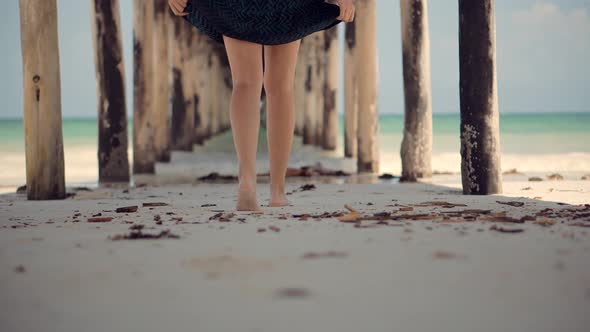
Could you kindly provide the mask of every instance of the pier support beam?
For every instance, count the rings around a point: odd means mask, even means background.
[[[499,118],[497,92],[496,59],[496,42],[494,0],[483,0],[477,1],[459,0],[459,33],[461,122],[460,126],[461,144],[461,166],[463,194],[494,194],[502,192],[502,178],[500,162]]]
[[[27,194],[27,199],[34,200],[61,199],[65,198],[65,178],[61,107],[60,74],[57,13],[56,0],[20,0],[20,21],[24,92],[24,118]]]
[[[378,123],[377,87],[377,73],[378,69],[377,65],[376,22],[376,0],[359,0],[357,3],[357,11],[355,16],[356,24],[356,50],[355,69],[358,81],[358,122],[357,139],[358,143],[357,154],[357,172],[367,172],[374,173],[379,171]]]
[[[153,59],[154,73],[154,78],[153,82],[154,86],[153,102],[154,108],[154,141],[155,157],[156,161],[166,162],[170,161],[170,125],[171,109],[170,104],[171,82],[171,67],[169,53],[169,31],[171,23],[170,11],[167,0],[154,0],[154,16],[153,45],[155,54]]]
[[[405,105],[404,131],[401,147],[402,174],[400,180],[414,182],[419,178],[432,177],[432,171],[431,161],[432,155],[432,114],[430,68],[430,49],[427,2],[426,0],[400,0],[401,14],[403,62],[403,69]]]
[[[306,79],[307,67],[306,44],[306,39],[302,38],[299,49],[296,68],[294,88],[295,110],[295,124],[294,133],[299,136],[303,136],[304,129],[305,107]]]
[[[171,148],[174,150],[192,151],[195,134],[194,90],[192,80],[193,75],[190,71],[191,44],[192,40],[190,36],[192,26],[182,18],[174,16],[169,39],[170,44],[169,49],[172,65],[172,107],[171,130]]]
[[[344,72],[344,156],[348,158],[355,158],[357,154],[358,106],[358,84],[355,66],[356,52],[356,25],[357,17],[345,25]]]
[[[153,44],[153,38],[154,24],[153,19],[154,5],[154,1],[134,0],[134,27],[133,31],[134,37],[134,78],[133,76],[134,88],[133,137],[133,174],[148,173],[155,174],[155,162],[156,158],[154,140],[155,142],[155,128],[156,116],[154,110],[153,98],[154,92],[154,76],[153,63],[154,59]]]
[[[337,94],[339,83],[340,55],[338,41],[338,26],[335,26],[325,31],[324,40],[324,55],[326,59],[325,65],[323,70],[325,77],[323,87],[323,126],[322,147],[326,150],[336,150],[338,134],[338,94]]]
[[[92,29],[95,54],[95,63],[97,84],[98,132],[98,147],[99,183],[118,182],[130,182],[130,172],[128,154],[128,139],[126,105],[125,74],[122,47],[122,39],[119,6],[119,0],[92,0],[91,7]]]
[[[327,56],[325,48],[325,39],[326,31],[322,30],[314,33],[315,41],[315,62],[316,62],[314,70],[313,77],[315,84],[314,94],[316,106],[314,111],[315,131],[314,145],[320,147],[322,146],[324,127],[324,95],[323,91],[326,79],[326,66]]]
[[[316,100],[315,95],[317,88],[317,82],[315,79],[315,72],[317,63],[316,58],[316,52],[317,48],[314,33],[303,38],[302,45],[302,56],[306,57],[305,64],[305,81],[303,131],[303,144],[308,145],[315,144],[316,122],[315,120],[317,103]]]
[[[187,50],[188,52],[185,57],[185,65],[187,69],[184,72],[188,83],[191,87],[192,111],[194,114],[194,130],[192,142],[198,144],[202,144],[212,136],[213,116],[214,109],[217,102],[216,100],[219,96],[215,88],[217,77],[213,77],[214,56],[209,37],[192,25],[188,25],[188,35],[190,39]],[[192,150],[192,143],[190,149]]]

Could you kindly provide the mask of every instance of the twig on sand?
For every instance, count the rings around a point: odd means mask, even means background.
[[[348,254],[344,252],[332,251],[326,251],[328,252],[323,252],[319,253],[315,252],[311,252],[305,253],[302,257],[303,259],[307,259],[328,258],[343,258],[348,257]]]
[[[508,205],[516,207],[521,207],[525,205],[525,203],[524,202],[514,201],[495,201],[499,204]]]
[[[116,209],[117,214],[118,213],[122,213],[137,212],[138,208],[138,206],[127,206],[125,207],[120,207]]]
[[[131,227],[131,232],[128,234],[110,236],[109,239],[113,241],[124,240],[152,239],[179,239],[179,236],[170,232],[170,230],[163,230],[156,234],[142,233],[143,225],[135,225]]]
[[[168,203],[160,202],[144,202],[143,205],[145,207],[153,207],[166,206],[170,205]]]
[[[109,222],[113,220],[113,217],[91,217],[87,219],[87,222],[94,223],[98,223]]]
[[[451,203],[443,201],[429,201],[425,202],[413,204],[412,203],[413,206],[424,207],[435,206],[439,206],[445,208],[462,207],[466,207],[467,205],[466,204],[456,203]]]
[[[520,228],[505,228],[500,226],[494,225],[493,224],[490,228],[490,230],[492,230],[503,233],[519,233],[524,232],[524,229]]]

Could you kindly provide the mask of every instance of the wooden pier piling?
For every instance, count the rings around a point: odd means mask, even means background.
[[[318,88],[315,74],[317,62],[316,60],[317,48],[316,36],[313,34],[304,37],[304,42],[302,46],[302,52],[301,56],[305,56],[305,83],[304,104],[303,137],[303,145],[311,145],[315,144],[316,134],[316,126],[317,122],[315,120],[316,114],[317,100],[315,96]]]
[[[419,178],[432,177],[432,171],[431,161],[432,155],[432,114],[430,68],[430,45],[429,36],[427,0],[400,0],[401,14],[403,65],[405,112],[403,138],[400,151],[402,164],[402,173],[400,181],[408,181],[415,182]]]
[[[324,120],[324,91],[323,93],[326,77],[326,58],[327,56],[325,48],[325,30],[314,32],[315,42],[315,57],[314,59],[316,63],[314,68],[313,79],[315,82],[314,96],[315,100],[314,117],[315,126],[314,145],[320,147],[322,146],[324,127],[323,118]]]
[[[323,69],[325,76],[322,92],[323,96],[323,134],[321,143],[324,150],[335,150],[337,145],[338,132],[338,96],[340,60],[340,54],[338,42],[338,25],[325,31],[324,40],[324,55],[326,59],[325,64]]]
[[[357,21],[356,17],[353,21],[346,24],[345,29],[344,64],[344,156],[348,158],[356,158],[358,146],[357,143],[358,119],[358,83],[355,63],[357,46],[356,39],[356,24]]]
[[[494,0],[483,0],[477,1],[459,0],[459,33],[461,122],[460,126],[461,144],[461,166],[463,194],[494,194],[502,192],[502,178],[500,162],[499,114],[498,107],[496,65],[496,42]]]
[[[134,101],[133,124],[133,174],[150,173],[155,173],[155,163],[156,159],[155,148],[155,130],[156,116],[154,111],[153,98],[155,85],[153,84],[154,76],[153,60],[154,62],[153,42],[154,22],[153,18],[154,8],[154,1],[134,0],[134,27],[133,31],[134,49]]]
[[[378,123],[377,86],[377,64],[376,23],[376,0],[359,0],[357,3],[357,8],[355,19],[357,22],[355,26],[356,32],[355,69],[358,81],[358,122],[357,139],[358,143],[357,152],[357,172],[369,172],[374,173],[379,171]]]
[[[171,58],[172,70],[172,107],[171,130],[171,148],[174,150],[192,151],[195,133],[194,90],[191,78],[190,70],[192,70],[189,63],[191,54],[191,47],[192,39],[190,35],[192,27],[189,23],[179,17],[174,16],[172,19],[173,23],[171,26],[169,42],[170,42],[169,50]]]
[[[56,0],[19,0],[24,92],[24,119],[27,195],[28,200],[64,199],[66,195],[61,108],[60,72],[57,13]]]
[[[154,77],[153,81],[154,87],[153,101],[154,113],[154,141],[155,157],[156,161],[165,162],[170,161],[170,139],[171,135],[170,128],[171,107],[170,103],[171,85],[171,65],[169,47],[169,31],[171,24],[170,9],[166,0],[154,0],[154,16],[153,45],[155,54],[153,59],[154,73]]]
[[[98,133],[98,151],[99,183],[118,182],[130,182],[130,172],[128,150],[128,138],[126,104],[125,77],[124,61],[122,47],[122,41],[119,0],[92,0],[91,7],[92,28],[94,48],[97,85]]]

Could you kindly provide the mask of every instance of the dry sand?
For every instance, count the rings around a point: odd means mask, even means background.
[[[590,181],[521,181],[518,177],[506,180],[503,195],[462,196],[457,175],[436,176],[431,183],[401,184],[378,180],[371,184],[331,184],[323,178],[289,181],[291,207],[264,208],[264,215],[241,212],[230,215],[235,203],[234,184],[181,184],[132,188],[106,188],[78,192],[67,200],[31,202],[19,194],[0,195],[0,331],[434,331],[589,331],[590,325],[590,206]],[[346,213],[345,203],[357,210],[362,217],[389,211],[393,217],[379,225],[377,220],[341,223],[336,216]],[[442,212],[484,208],[492,212],[476,215],[476,221],[456,222],[457,216],[443,221]],[[115,235],[128,235],[143,224],[142,234],[176,235],[180,238],[113,240]],[[534,215],[547,208],[542,216],[520,223],[485,220],[491,216],[520,218]],[[268,186],[260,183],[258,192],[261,205],[267,205]],[[90,223],[87,219],[99,213],[114,220],[102,223]],[[452,207],[416,203],[438,201],[468,205]],[[138,212],[116,213],[115,208],[138,205]],[[144,202],[164,202],[167,206],[143,207]],[[298,215],[332,213],[320,219]],[[298,188],[312,182],[317,188],[303,191]],[[496,202],[523,202],[521,207]],[[523,230],[516,234],[497,230]],[[424,220],[416,214],[432,214]]]

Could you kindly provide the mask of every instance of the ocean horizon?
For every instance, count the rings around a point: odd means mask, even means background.
[[[516,168],[520,171],[536,173],[557,172],[576,174],[590,173],[590,112],[538,112],[536,113],[510,113],[500,114],[500,131],[502,162],[503,170]],[[64,117],[62,122],[66,165],[66,179],[69,184],[94,184],[97,180],[98,172],[97,149],[97,117]],[[0,118],[0,187],[12,187],[25,183],[24,131],[22,118]],[[433,170],[441,172],[460,172],[460,148],[459,133],[460,115],[457,113],[433,114]],[[401,171],[400,147],[403,136],[403,114],[379,114],[379,123],[380,172],[386,172],[397,174]],[[221,141],[216,143],[215,149],[228,152],[234,151],[230,132]],[[340,132],[337,150],[330,155],[343,156],[343,113],[339,117]],[[261,129],[259,144],[259,152],[266,152],[266,138]],[[131,156],[132,118],[128,119],[129,138],[129,151]]]

